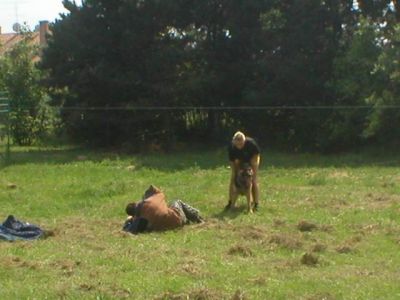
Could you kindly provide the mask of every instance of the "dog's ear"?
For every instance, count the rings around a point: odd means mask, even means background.
[[[159,188],[153,185],[149,185],[151,186],[149,188],[155,193],[160,193],[161,191]]]
[[[143,199],[146,199],[152,196],[153,195],[161,192],[161,190],[155,186],[154,185],[150,185],[148,189],[146,190],[144,194]]]

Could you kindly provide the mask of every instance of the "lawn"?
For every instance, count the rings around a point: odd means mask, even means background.
[[[234,212],[222,212],[227,200],[228,183],[230,171],[227,166],[225,149],[167,154],[126,155],[109,152],[96,152],[74,148],[13,148],[12,163],[0,169],[0,222],[11,213],[18,218],[36,224],[49,231],[47,238],[31,242],[0,242],[0,299],[276,299],[400,299],[400,156],[377,151],[337,155],[289,154],[264,151],[260,173],[261,199],[260,211],[253,215],[245,214],[246,201],[242,197],[238,202],[239,206]],[[200,209],[207,221],[203,224],[186,226],[182,229],[168,232],[133,235],[122,232],[121,227],[125,218],[124,209],[127,202],[139,199],[150,183],[160,187],[170,200],[181,199]]]

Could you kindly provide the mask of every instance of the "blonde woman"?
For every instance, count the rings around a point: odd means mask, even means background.
[[[253,170],[252,190],[252,194],[254,203],[254,210],[258,210],[259,200],[258,171],[260,160],[260,148],[254,139],[245,135],[239,131],[234,134],[231,142],[228,148],[228,155],[230,163],[231,171],[231,175],[229,189],[229,201],[225,209],[231,208],[235,192],[236,194],[235,179],[236,175],[242,163],[246,163],[250,164]]]

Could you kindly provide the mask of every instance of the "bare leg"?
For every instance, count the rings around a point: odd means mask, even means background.
[[[234,207],[236,202],[237,196],[236,188],[232,179],[231,180],[229,187],[229,199],[228,203],[225,208],[227,210]]]
[[[252,192],[254,207],[257,210],[259,202],[259,188],[257,180],[257,177],[254,181],[253,179],[252,190]]]
[[[235,208],[236,202],[238,198],[239,195],[238,194],[236,190],[236,188],[234,184],[231,185],[230,194],[230,199],[229,204],[230,202],[230,208]]]
[[[252,192],[254,207],[255,210],[257,210],[259,202],[259,194],[258,175],[258,169],[260,161],[260,157],[261,156],[257,155],[253,157],[251,161],[251,165],[253,170]]]
[[[229,198],[228,203],[225,207],[225,210],[227,210],[233,207],[235,207],[234,206],[236,199],[234,199],[236,194],[237,194],[236,191],[235,183],[234,185],[237,170],[239,163],[239,161],[237,160],[233,162],[230,162],[231,172],[231,174],[229,186]]]

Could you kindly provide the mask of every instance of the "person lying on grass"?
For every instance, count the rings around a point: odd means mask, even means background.
[[[200,223],[204,221],[198,210],[179,200],[174,201],[171,205],[167,205],[164,193],[158,188],[152,185],[145,191],[142,201],[129,203],[126,207],[126,213],[128,214],[128,218],[123,226],[123,230],[135,234],[151,230],[158,231],[168,230],[178,228],[191,222]]]

